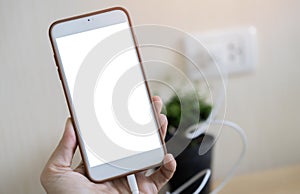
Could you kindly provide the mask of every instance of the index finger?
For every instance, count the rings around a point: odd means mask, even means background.
[[[162,102],[161,98],[158,96],[153,96],[152,98],[152,102],[155,108],[157,114],[159,115],[160,111],[161,113],[163,103]]]

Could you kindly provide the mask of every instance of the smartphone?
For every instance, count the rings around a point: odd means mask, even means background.
[[[59,76],[61,80],[68,106],[76,133],[82,157],[88,177],[95,182],[99,182],[141,171],[161,165],[166,151],[165,145],[159,130],[160,126],[155,109],[151,102],[150,94],[137,45],[128,12],[124,8],[116,7],[108,9],[65,19],[54,22],[49,29],[49,35]]]

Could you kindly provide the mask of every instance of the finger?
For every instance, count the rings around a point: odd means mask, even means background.
[[[172,177],[176,169],[176,162],[174,158],[171,154],[166,154],[164,159],[163,164],[160,168],[151,175],[148,178],[154,183],[157,188],[157,190],[160,190]]]
[[[162,105],[163,105],[161,98],[158,96],[153,96],[152,99],[152,101],[154,105],[156,112],[158,116],[159,122],[160,127],[159,128],[161,132],[163,139],[164,139],[166,135],[167,123],[168,125],[167,119],[165,115],[161,114],[160,113],[162,109]]]
[[[66,122],[65,130],[61,140],[60,140],[59,144],[53,153],[49,160],[48,164],[51,165],[62,167],[70,167],[71,165],[72,160],[77,144],[75,132],[70,118],[68,118]]]
[[[163,103],[162,102],[161,98],[158,96],[153,96],[152,98],[152,102],[154,106],[157,113],[158,114],[161,112]]]
[[[164,114],[160,114],[159,117],[160,125],[160,129],[163,140],[164,139],[166,135],[167,128],[168,122],[167,118]]]

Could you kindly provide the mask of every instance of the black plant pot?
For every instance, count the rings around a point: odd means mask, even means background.
[[[214,141],[214,137],[210,135],[205,135],[206,140],[202,142],[204,135],[200,135],[196,140],[199,144],[195,145],[194,146],[191,142],[188,146],[181,154],[176,157],[177,167],[176,171],[173,177],[169,182],[170,187],[171,191],[175,191],[179,187],[181,186],[196,174],[205,169],[211,169],[212,167],[212,145]],[[194,192],[198,188],[202,181],[204,177],[201,177],[190,186],[181,193],[185,194],[189,194]],[[211,147],[205,154],[201,155],[198,154],[200,143],[204,143],[200,146],[211,146]],[[203,194],[208,194],[210,190],[211,183],[210,178],[208,182],[200,193]],[[202,145],[207,144],[209,145]]]

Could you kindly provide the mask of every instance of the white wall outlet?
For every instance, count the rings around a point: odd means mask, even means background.
[[[255,71],[255,65],[257,61],[257,50],[256,29],[253,27],[247,27],[245,28],[241,28],[229,30],[211,31],[213,32],[191,34],[192,36],[198,40],[208,49],[208,52],[204,49],[194,49],[195,47],[191,46],[191,40],[185,40],[184,46],[185,48],[185,52],[193,59],[197,59],[196,64],[201,71],[207,76],[211,75],[215,76],[219,73],[216,70],[215,64],[219,65],[220,69],[226,73],[231,74],[237,74],[251,72]],[[199,73],[193,69],[189,68],[189,75],[196,80],[198,76],[199,78]],[[214,58],[215,62],[211,59]]]

